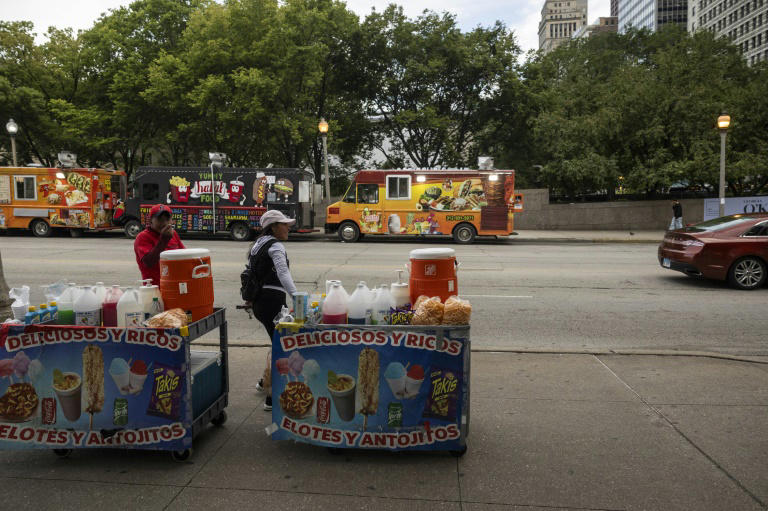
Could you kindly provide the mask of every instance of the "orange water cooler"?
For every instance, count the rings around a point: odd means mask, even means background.
[[[443,303],[449,296],[458,295],[457,264],[454,250],[449,248],[431,248],[429,249],[418,249],[410,251],[410,260],[408,267],[410,275],[409,288],[411,303],[415,303],[420,294],[430,297],[439,296]]]
[[[182,249],[165,251],[160,254],[160,289],[165,309],[181,308],[191,317],[191,321],[197,321],[213,313],[214,294],[210,252],[206,249]]]

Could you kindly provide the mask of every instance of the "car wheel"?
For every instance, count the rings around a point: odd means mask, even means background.
[[[340,225],[338,232],[339,239],[344,242],[356,242],[360,237],[360,231],[358,227],[355,223],[351,222],[345,222]]]
[[[471,244],[474,240],[476,235],[476,231],[474,227],[470,224],[462,223],[464,224],[460,224],[454,228],[453,235],[454,241],[459,244]]]
[[[49,224],[44,220],[40,219],[36,219],[31,223],[30,227],[35,237],[46,237],[50,236],[51,232],[51,228]]]
[[[762,260],[756,257],[749,256],[738,260],[733,264],[729,271],[728,278],[730,284],[737,289],[746,290],[751,290],[759,288],[765,283],[767,274],[766,265]]]
[[[251,231],[248,225],[244,223],[240,222],[236,222],[230,226],[230,239],[237,241],[248,241],[251,236]]]
[[[141,231],[142,227],[139,221],[135,219],[132,219],[127,222],[124,227],[124,232],[127,237],[131,239],[135,239],[139,233]]]

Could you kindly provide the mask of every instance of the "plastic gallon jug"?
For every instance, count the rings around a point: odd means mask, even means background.
[[[369,308],[370,292],[365,283],[366,282],[359,282],[355,290],[351,296],[348,305],[348,318],[347,320],[349,324],[365,324],[367,319],[367,312]]]
[[[84,286],[83,291],[74,303],[75,325],[80,326],[101,326],[101,303],[98,301],[93,289],[89,286]]]
[[[135,288],[128,288],[121,297],[117,305],[117,327],[137,327],[141,326],[143,320],[144,314],[143,308],[139,305],[139,301],[138,293]]]
[[[103,282],[97,282],[93,289],[96,296],[99,304],[103,304],[106,298],[107,290]]]
[[[75,324],[74,308],[74,304],[76,297],[79,293],[74,283],[70,283],[68,288],[59,296],[57,302],[59,310],[59,324],[64,325],[71,325]]]
[[[388,324],[391,313],[391,309],[394,308],[395,303],[387,285],[385,284],[379,287],[376,299],[373,305],[373,310],[371,320],[371,324],[378,325],[383,325]]]
[[[25,316],[24,322],[29,325],[32,324],[39,324],[40,320],[39,314],[34,306],[29,306],[28,311]]]
[[[160,309],[159,313],[163,311],[163,304],[160,291],[158,286],[151,284],[151,279],[140,281],[143,285],[139,289],[139,303],[142,307],[144,311],[144,320],[148,319],[154,315],[153,310],[153,303],[154,299],[158,299]]]
[[[439,296],[444,303],[449,296],[458,295],[457,269],[458,265],[455,256],[455,250],[448,248],[432,248],[428,249],[416,249],[411,251],[408,266],[410,272],[409,289],[411,303],[415,303],[418,296],[425,295],[430,297]]]
[[[113,285],[108,291],[102,306],[102,318],[103,326],[108,327],[115,327],[118,325],[117,318],[117,306],[119,301],[123,294],[122,290],[120,289],[118,285]]]
[[[160,291],[165,310],[180,308],[190,316],[192,321],[197,321],[213,313],[214,291],[211,263],[210,251],[206,249],[182,249],[165,251],[160,254]]]
[[[323,303],[322,314],[322,323],[327,324],[347,324],[347,313],[348,301],[340,284],[336,282],[331,285],[329,293]]]
[[[409,291],[409,287],[407,283],[402,282],[402,274],[403,270],[397,270],[398,276],[398,282],[392,284],[391,289],[391,293],[395,303],[395,308],[402,309],[410,306],[411,302]]]

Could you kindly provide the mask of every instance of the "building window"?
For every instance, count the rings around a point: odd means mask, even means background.
[[[14,180],[15,182],[15,198],[19,200],[37,200],[37,195],[36,178],[33,176],[15,176]]]
[[[406,200],[410,199],[411,191],[411,176],[387,176],[387,198],[391,200]]]

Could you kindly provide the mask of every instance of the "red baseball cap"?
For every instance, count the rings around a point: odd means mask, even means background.
[[[172,213],[171,209],[167,205],[161,204],[154,204],[150,210],[149,218],[151,219],[160,214],[167,213],[170,217]]]

